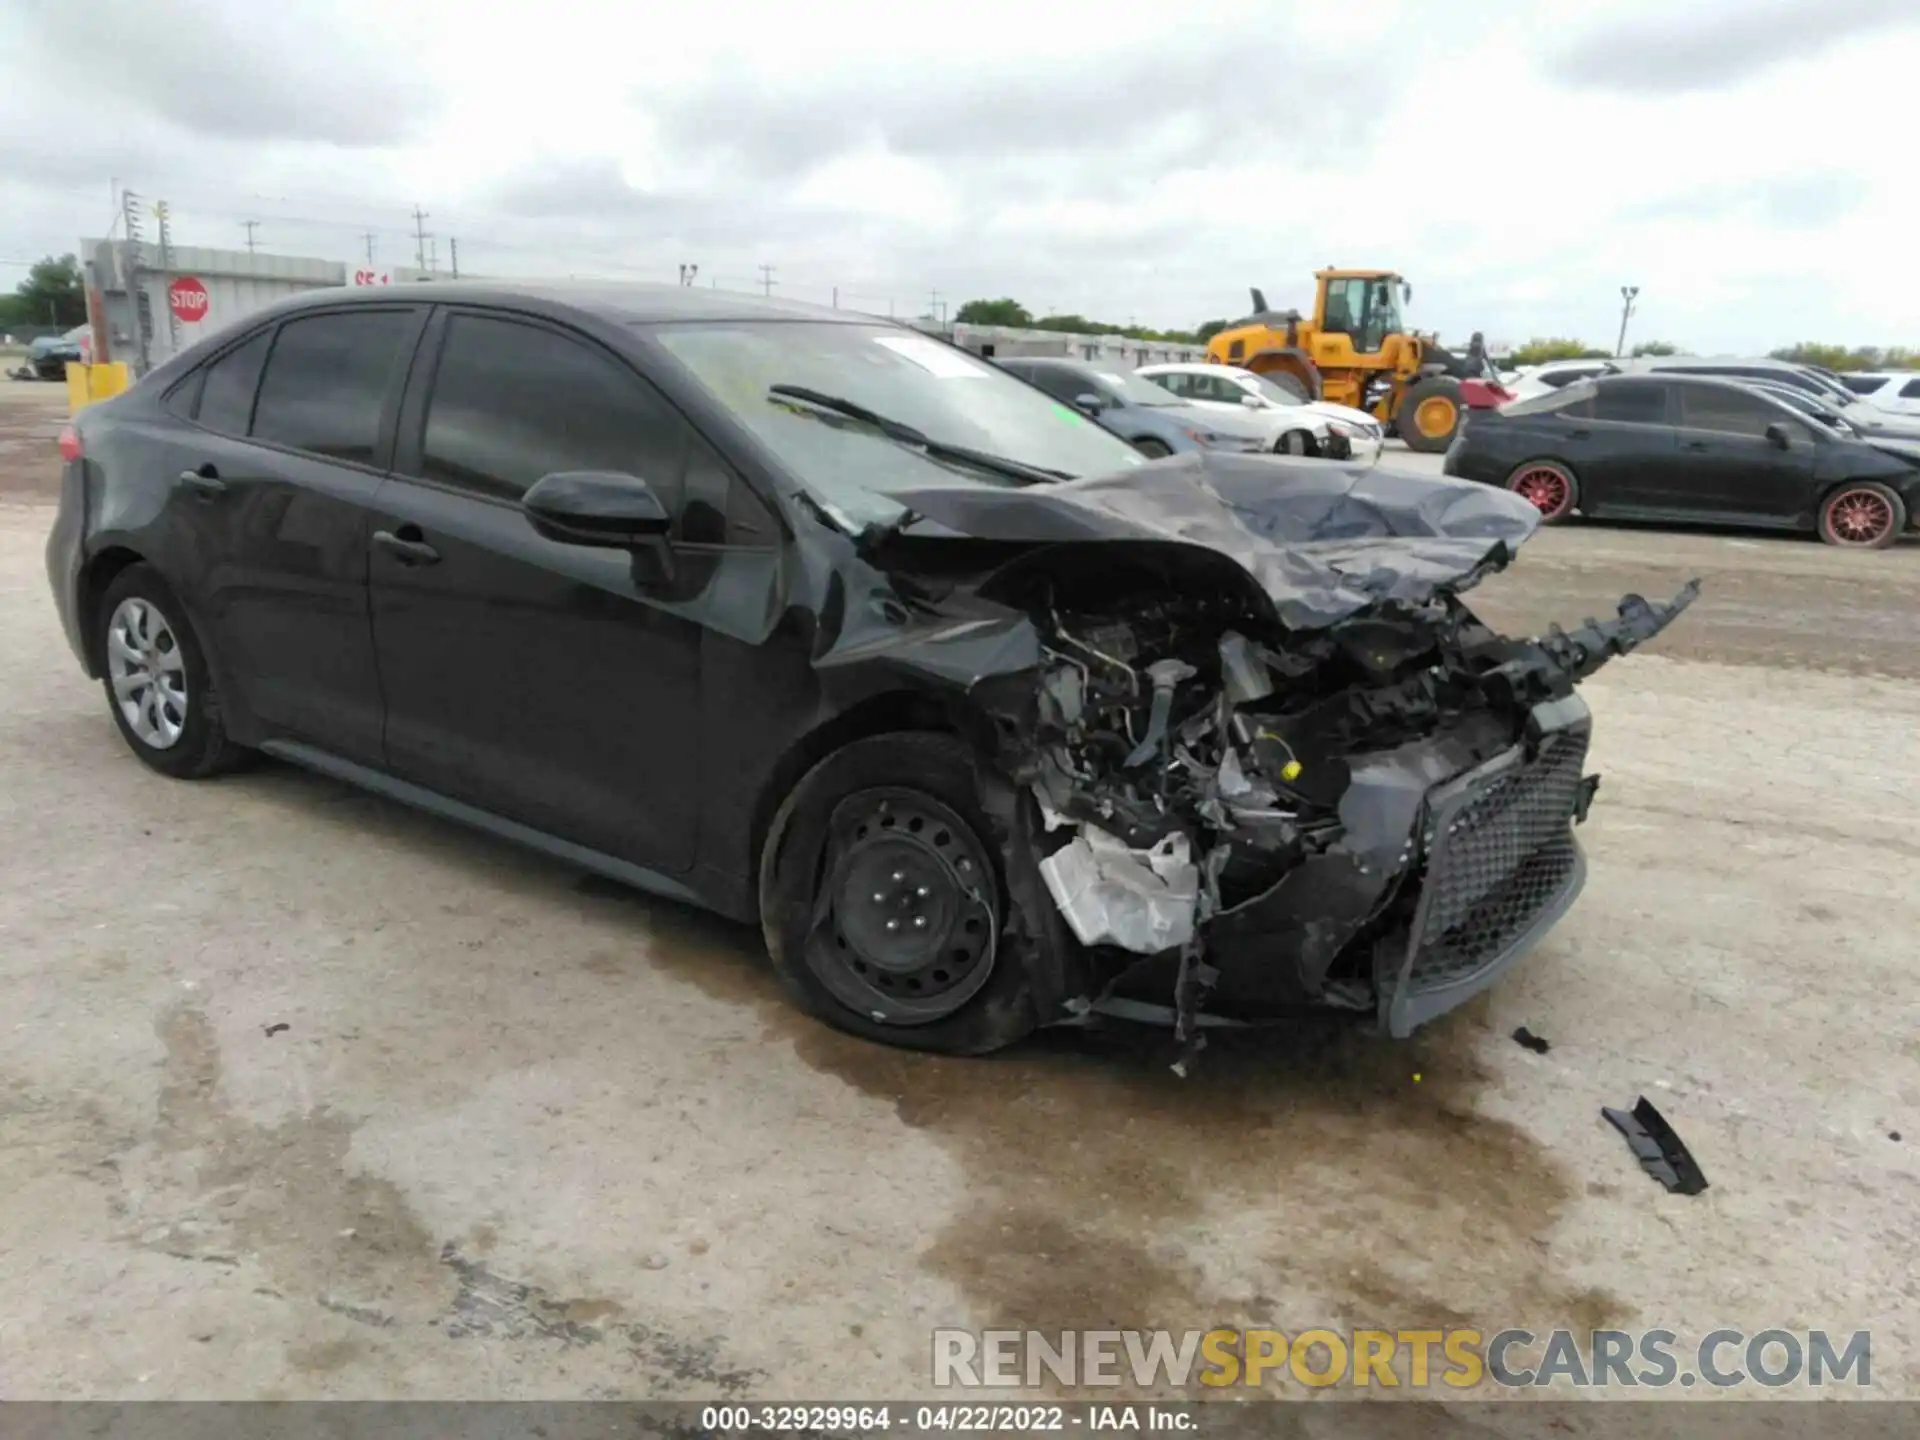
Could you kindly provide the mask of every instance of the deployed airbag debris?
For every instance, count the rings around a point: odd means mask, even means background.
[[[1039,863],[1040,871],[1057,905],[1082,944],[1109,944],[1147,955],[1186,944],[1192,939],[1200,878],[1184,834],[1169,835],[1149,850],[1136,850],[1097,826],[1083,825],[1075,839]]]
[[[1686,1146],[1663,1115],[1643,1095],[1630,1113],[1603,1106],[1602,1114],[1624,1137],[1646,1171],[1673,1193],[1695,1195],[1709,1187],[1704,1174]]]

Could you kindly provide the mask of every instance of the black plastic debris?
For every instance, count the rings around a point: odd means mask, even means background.
[[[1631,1112],[1602,1107],[1602,1116],[1623,1135],[1645,1170],[1673,1193],[1695,1195],[1708,1188],[1708,1183],[1694,1157],[1666,1119],[1643,1095]]]
[[[1896,1143],[1901,1142],[1902,1138],[1901,1132],[1897,1131],[1888,1131],[1888,1136],[1889,1140]]]
[[[1526,1026],[1522,1025],[1514,1030],[1511,1037],[1515,1042],[1537,1054],[1545,1054],[1551,1049],[1550,1042],[1530,1031]]]
[[[290,1024],[286,1022],[277,1022],[264,1027],[264,1034],[270,1038],[277,1034],[290,1029]]]

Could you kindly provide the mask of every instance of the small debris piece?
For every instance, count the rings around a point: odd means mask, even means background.
[[[1888,1132],[1888,1139],[1896,1143],[1902,1141],[1902,1133],[1896,1130]]]
[[[268,1038],[290,1029],[290,1024],[286,1022],[277,1022],[264,1027],[264,1033]]]
[[[661,1270],[667,1268],[670,1263],[670,1257],[663,1253],[656,1253],[649,1256],[645,1262],[646,1268],[653,1270]]]
[[[1602,1106],[1602,1116],[1621,1133],[1647,1172],[1662,1183],[1668,1191],[1693,1196],[1708,1188],[1708,1183],[1693,1156],[1667,1120],[1643,1095],[1630,1113]]]
[[[1550,1042],[1530,1031],[1525,1025],[1516,1028],[1512,1033],[1512,1040],[1537,1054],[1545,1054],[1551,1049]]]

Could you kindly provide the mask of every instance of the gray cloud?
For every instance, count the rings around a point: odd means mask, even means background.
[[[284,140],[364,147],[392,145],[414,135],[436,106],[401,47],[363,39],[359,26],[312,0],[280,0],[268,5],[246,5],[237,0],[91,0],[82,6],[62,0],[35,0],[13,7],[11,22],[22,42],[10,58],[12,73],[66,82],[58,94],[68,104],[98,94],[199,136],[265,141]]]
[[[1726,88],[1783,62],[1814,57],[1856,36],[1920,23],[1920,7],[1911,0],[1777,0],[1763,7],[1755,4],[1711,6],[1699,0],[1693,5],[1672,5],[1657,14],[1628,20],[1610,20],[1583,30],[1548,57],[1543,68],[1548,77],[1571,87],[1626,93],[1665,95]]]
[[[1171,169],[1263,154],[1308,165],[1338,165],[1370,140],[1379,107],[1354,102],[1370,88],[1370,64],[1359,54],[1323,55],[1264,18],[1254,34],[1194,27],[1166,40],[1109,55],[1090,52],[1078,62],[1013,56],[987,70],[962,62],[913,68],[867,66],[858,75],[808,69],[776,76],[741,71],[721,72],[690,88],[649,90],[634,99],[653,115],[671,152],[706,158],[742,178],[788,175],[852,151],[882,144],[895,153],[977,170],[993,170],[1010,152],[1022,158],[1016,177],[1057,193],[1122,177],[1150,178]]]
[[[1815,229],[1854,209],[1865,200],[1870,187],[1861,176],[1843,171],[1824,171],[1804,175],[1775,177],[1753,182],[1703,185],[1677,195],[1629,206],[1620,215],[1629,221],[1752,219],[1772,229]]]

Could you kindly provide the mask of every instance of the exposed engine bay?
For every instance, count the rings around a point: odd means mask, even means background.
[[[1421,792],[1508,752],[1538,750],[1544,725],[1576,731],[1584,755],[1586,710],[1572,690],[1587,674],[1661,630],[1698,592],[1692,585],[1663,607],[1629,595],[1616,618],[1518,641],[1491,630],[1451,591],[1417,604],[1387,602],[1323,630],[1292,632],[1265,624],[1230,596],[1154,587],[1142,573],[1121,565],[1104,579],[1072,577],[1070,602],[1057,593],[1057,571],[1021,598],[1043,636],[1033,727],[1015,767],[1059,845],[1039,865],[1050,894],[1081,944],[1110,955],[1110,977],[1127,975],[1126,957],[1179,955],[1171,993],[1178,1038],[1197,1048],[1199,1018],[1222,976],[1207,943],[1216,922],[1257,911],[1291,874],[1335,856],[1362,905],[1345,927],[1323,915],[1315,925],[1335,953],[1312,956],[1310,969],[1268,989],[1270,996],[1372,1009],[1382,999],[1359,940],[1370,923],[1389,917],[1397,881],[1417,879],[1431,847],[1413,834],[1415,815],[1396,828],[1376,804],[1350,805],[1355,785],[1403,791],[1410,775]],[[1598,779],[1575,773],[1558,818],[1562,832],[1582,817]],[[1290,946],[1258,924],[1267,952],[1281,959]],[[1365,857],[1384,839],[1392,850],[1374,871]],[[1317,895],[1338,916],[1330,884]]]
[[[970,709],[990,722],[986,768],[1032,798],[1043,834],[1024,852],[1086,961],[1063,997],[1068,1012],[1170,1020],[1191,1055],[1205,1023],[1274,1017],[1304,1005],[1374,1012],[1387,1032],[1401,1036],[1483,988],[1549,930],[1583,887],[1586,864],[1573,835],[1599,784],[1584,768],[1592,717],[1574,687],[1603,664],[1655,636],[1697,597],[1698,581],[1662,605],[1629,594],[1614,617],[1516,639],[1484,625],[1461,596],[1508,562],[1539,521],[1531,505],[1493,487],[1347,467],[1210,454],[1166,461],[1130,474],[1008,491],[952,487],[899,494],[907,517],[861,543],[901,597],[936,628],[877,643],[925,676],[964,688]]]

